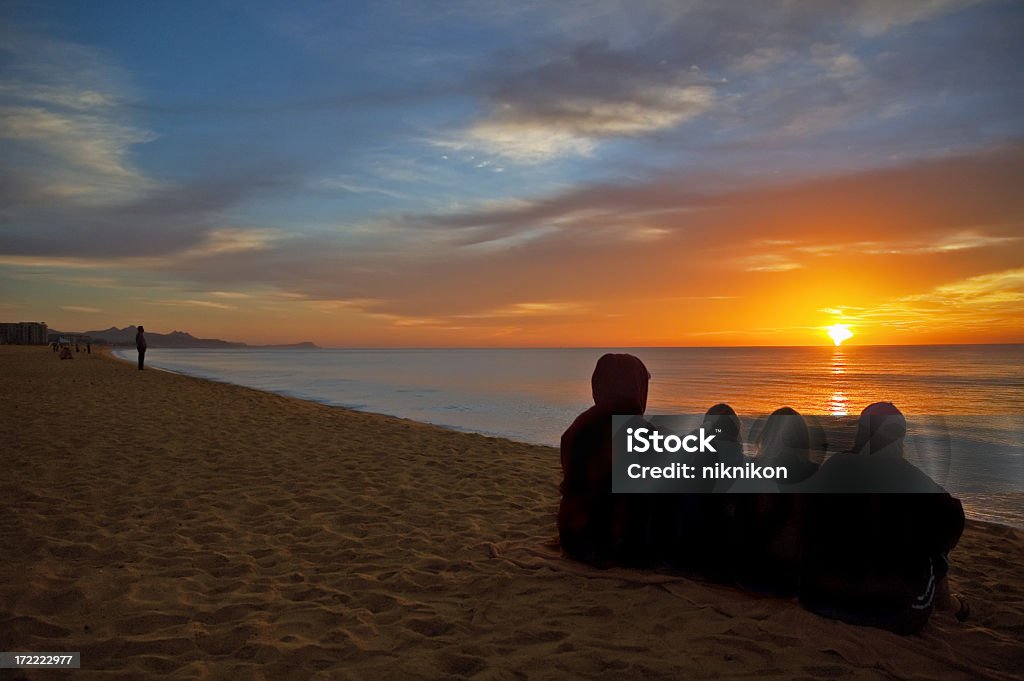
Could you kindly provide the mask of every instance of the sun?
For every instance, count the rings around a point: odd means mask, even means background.
[[[854,336],[853,334],[849,329],[848,325],[838,323],[826,328],[826,330],[836,346],[840,346],[845,341]]]

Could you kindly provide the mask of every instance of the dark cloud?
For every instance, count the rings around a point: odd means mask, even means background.
[[[805,154],[818,147],[857,145],[892,151],[919,154],[941,138],[954,150],[1023,134],[1017,94],[1024,85],[1024,44],[1018,38],[1024,30],[1024,5],[994,1],[972,8],[973,2],[933,3],[819,2],[775,4],[751,11],[748,3],[711,3],[664,10],[663,22],[648,34],[612,44],[606,37],[574,39],[572,31],[556,38],[549,36],[500,53],[473,79],[468,89],[482,98],[483,110],[454,145],[532,163],[570,154],[590,154],[599,140],[625,136],[647,138],[656,154],[741,147],[752,151],[801,149]],[[599,20],[577,19],[578,26],[615,33]]]
[[[0,224],[0,255],[13,255],[92,258],[169,256],[200,245],[211,230],[228,226],[224,213],[252,197],[265,197],[294,190],[300,176],[295,169],[276,163],[256,165],[247,169],[235,168],[231,176],[198,178],[186,184],[165,186],[146,193],[137,199],[121,203],[93,205],[67,201],[43,200],[28,202],[34,190],[24,185],[11,185],[12,201]]]

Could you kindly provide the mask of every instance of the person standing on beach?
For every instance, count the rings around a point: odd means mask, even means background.
[[[144,327],[140,325],[138,328],[135,340],[138,353],[138,369],[141,371],[144,367],[144,361],[147,345],[144,333]]]

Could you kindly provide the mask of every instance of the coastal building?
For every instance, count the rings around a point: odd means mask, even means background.
[[[39,345],[45,345],[48,341],[48,329],[46,323],[38,322],[19,322],[17,323],[0,323],[0,344]]]

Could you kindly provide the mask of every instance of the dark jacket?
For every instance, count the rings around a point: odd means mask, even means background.
[[[961,503],[897,453],[874,453],[847,453],[835,455],[822,466],[815,483],[824,493],[809,495],[811,505],[806,540],[807,549],[800,588],[800,601],[812,611],[849,622],[881,627],[901,633],[917,632],[926,623],[933,607],[934,583],[947,573],[946,555],[956,546],[964,528],[964,513]]]
[[[561,463],[563,476],[557,522],[562,548],[570,558],[598,565],[617,564],[637,565],[646,562],[646,527],[648,516],[645,495],[612,494],[612,415],[642,415],[645,409],[649,374],[638,358],[624,354],[606,354],[599,361],[592,377],[592,389],[595,405],[577,417],[561,438]]]

